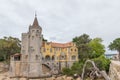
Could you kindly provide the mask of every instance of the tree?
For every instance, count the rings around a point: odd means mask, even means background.
[[[12,36],[8,37],[5,37],[1,39],[0,40],[0,58],[5,60],[9,60],[10,59],[10,55],[17,53],[21,52],[20,51],[21,46],[21,42],[18,38],[10,37]]]
[[[106,70],[104,71],[109,72],[110,60],[105,58],[105,56],[103,55],[99,56],[101,57],[95,58],[93,60],[98,68],[101,70]]]
[[[73,42],[75,42],[78,49],[78,51],[79,59],[83,60],[83,61],[87,59],[89,55],[90,51],[90,49],[89,45],[88,45],[91,40],[92,39],[88,36],[90,35],[84,34],[83,35],[73,38]]]
[[[64,72],[65,70],[68,75],[69,73],[81,75],[82,73],[83,66],[85,62],[85,61],[90,60],[94,61],[97,67],[101,70],[103,70],[108,71],[109,69],[110,60],[105,58],[104,56],[105,48],[103,44],[102,43],[102,39],[100,38],[96,38],[92,39],[88,36],[90,35],[84,34],[83,35],[73,38],[73,42],[77,44],[76,45],[78,49],[79,61],[74,63],[72,67],[69,69],[64,70]],[[85,78],[86,77],[90,76],[91,71],[93,70],[93,66],[89,63],[90,64],[85,64],[87,65],[85,69],[85,76],[86,74]]]
[[[84,63],[80,62],[82,63],[76,62],[75,62],[71,68],[64,68],[62,69],[63,73],[64,74],[68,76],[73,76],[75,74],[81,75],[83,66]]]
[[[89,47],[91,48],[91,53],[90,58],[95,58],[99,57],[99,56],[104,54],[105,50],[105,48],[103,44],[102,43],[102,39],[100,38],[96,38],[92,39],[89,43]]]
[[[71,71],[75,74],[81,75],[83,66],[84,63],[82,62],[75,62],[71,68]]]
[[[119,54],[119,61],[120,59],[120,38],[116,38],[118,39],[113,40],[113,42],[111,42],[109,46],[108,46],[110,50],[117,50]]]
[[[48,40],[43,37],[42,40],[43,42],[47,42]]]

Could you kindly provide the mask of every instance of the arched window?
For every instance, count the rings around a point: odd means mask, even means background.
[[[60,60],[64,60],[65,58],[65,56],[61,55],[60,56]]]
[[[74,54],[72,57],[72,60],[76,60],[76,56]]]
[[[46,61],[49,61],[50,60],[50,56],[48,55],[46,55],[45,58]]]
[[[77,51],[75,48],[75,53]]]
[[[52,60],[55,60],[55,58],[56,57],[52,56]]]

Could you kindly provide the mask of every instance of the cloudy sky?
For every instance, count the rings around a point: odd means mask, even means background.
[[[116,38],[120,37],[120,0],[0,0],[0,37],[7,36],[12,36],[16,37],[21,38],[21,33],[29,31],[28,30],[28,26],[33,23],[33,22],[35,11],[37,11],[37,15],[39,23],[43,30],[43,33],[44,37],[50,41],[63,42],[67,42],[71,41],[73,37],[81,35],[84,33],[89,34],[91,38],[100,37],[105,41],[103,42],[106,46],[107,47],[109,43],[115,39]],[[108,49],[107,52],[109,52]]]

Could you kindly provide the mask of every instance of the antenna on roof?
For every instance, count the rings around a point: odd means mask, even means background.
[[[35,17],[37,17],[37,12],[35,10]]]

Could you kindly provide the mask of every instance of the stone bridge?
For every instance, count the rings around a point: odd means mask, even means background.
[[[54,64],[53,63],[55,62],[51,61],[44,61],[46,60],[42,61],[42,64],[45,65],[51,69],[52,69]]]
[[[47,73],[57,74],[58,72],[58,66],[56,66],[55,62],[51,60],[47,61],[43,60],[42,63],[43,68],[43,72],[49,72]]]
[[[110,66],[109,75],[111,80],[120,80],[120,61],[113,61],[112,59]]]

